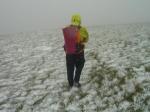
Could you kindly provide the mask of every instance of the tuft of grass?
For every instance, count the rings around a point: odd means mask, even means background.
[[[45,98],[48,94],[49,93],[46,94],[42,97],[36,101],[34,102],[33,106],[36,105],[40,104]]]
[[[93,81],[98,84],[99,89],[102,85],[102,81],[104,78],[100,71],[98,71],[95,75],[95,79]]]
[[[143,112],[143,109],[139,108],[139,109],[134,112]]]
[[[81,112],[85,112],[84,107],[84,105],[82,104],[80,105],[79,106],[81,110]]]
[[[146,72],[150,72],[150,66],[145,66],[145,70]]]
[[[85,93],[81,92],[78,94],[80,95],[80,99],[82,99],[88,95],[88,93],[84,92]]]
[[[126,77],[124,77],[120,79],[118,84],[121,85],[125,84],[126,79],[124,78]]]
[[[135,73],[136,72],[132,69],[134,68],[127,67],[129,68],[125,68],[127,73],[127,78],[130,79],[134,77]]]
[[[105,69],[107,75],[109,75],[108,79],[111,81],[116,77],[117,77],[117,75],[118,71],[111,67],[109,67]]]
[[[99,84],[98,85],[98,87],[101,87],[102,83],[102,81],[104,78],[100,72],[95,72],[91,74],[90,79],[89,81],[93,83]]]
[[[130,94],[125,95],[124,99],[130,102],[134,102],[133,96],[137,93],[132,93]]]
[[[102,81],[106,78],[110,81],[111,81],[115,78],[117,77],[118,72],[115,68],[111,67],[110,67],[104,62],[101,64],[97,66],[99,67],[92,67],[92,69],[89,75],[90,76],[88,82],[87,83],[91,82],[94,83],[98,84],[99,89],[102,85]]]
[[[17,107],[16,112],[20,112],[23,108],[23,104],[21,104]]]
[[[135,86],[136,92],[137,92],[141,93],[143,90],[144,89],[139,86],[141,85],[137,85]]]
[[[98,53],[93,51],[94,52],[90,52],[89,55],[89,57],[93,57],[91,58],[98,60]]]
[[[144,104],[147,105],[148,105],[148,101],[150,100],[150,96],[147,96],[144,100]]]
[[[69,97],[69,99],[66,105],[67,106],[73,102],[75,97],[76,96],[72,95]]]

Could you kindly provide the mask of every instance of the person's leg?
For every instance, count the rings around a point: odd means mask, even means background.
[[[80,53],[80,55],[75,58],[77,58],[76,61],[75,65],[76,67],[75,75],[74,80],[75,83],[79,83],[81,73],[84,66],[85,61],[84,54],[83,52],[81,55]]]
[[[75,81],[73,81],[74,71],[75,65],[74,60],[74,56],[72,55],[66,55],[66,61],[67,71],[67,75],[69,86],[72,87],[73,86],[73,82]]]

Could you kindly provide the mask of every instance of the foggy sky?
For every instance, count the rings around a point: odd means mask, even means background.
[[[150,0],[0,0],[0,33],[20,32],[21,31],[39,30],[59,27],[60,28],[64,26],[65,25],[70,24],[70,19],[72,14],[77,13],[79,13],[82,17],[82,24],[86,26],[94,25],[107,24],[112,24],[143,22],[150,22]]]

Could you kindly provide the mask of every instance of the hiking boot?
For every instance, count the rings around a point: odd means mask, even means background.
[[[82,87],[80,86],[82,85],[78,82],[79,83],[75,82],[74,81],[74,86],[78,88]]]

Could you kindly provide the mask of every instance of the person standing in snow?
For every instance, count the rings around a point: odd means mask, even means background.
[[[66,54],[66,61],[67,73],[67,77],[70,88],[74,87],[73,86],[77,87],[81,87],[81,84],[79,82],[81,73],[84,66],[85,61],[84,54],[84,50],[85,44],[88,40],[89,35],[85,27],[81,26],[81,16],[78,14],[76,14],[72,16],[71,21],[71,25],[67,26],[68,27],[63,28],[64,42],[64,50]]]

